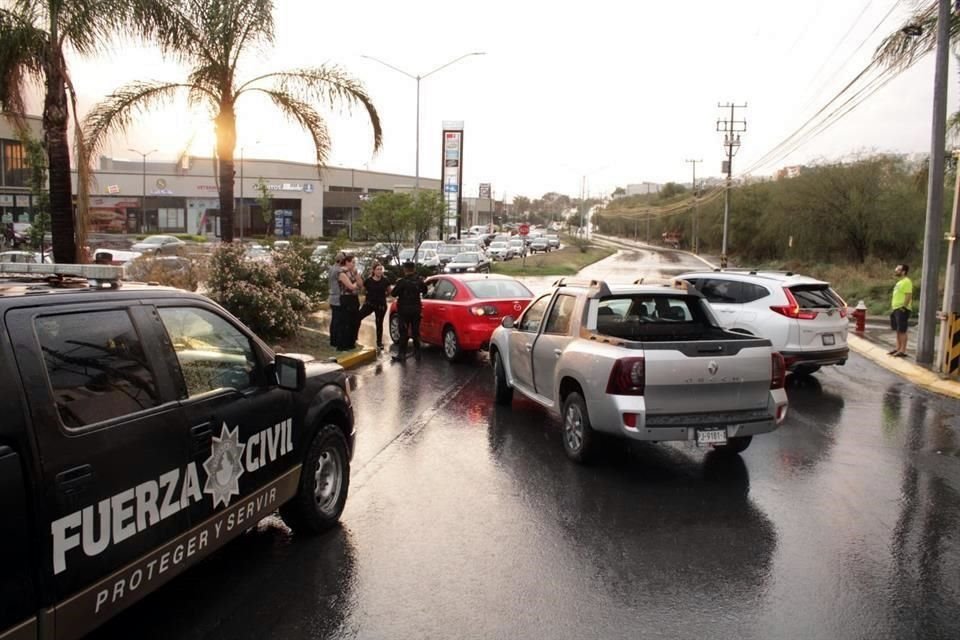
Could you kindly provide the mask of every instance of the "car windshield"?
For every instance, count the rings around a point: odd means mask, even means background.
[[[165,236],[151,236],[141,241],[142,244],[162,244],[169,239]]]
[[[704,329],[712,325],[701,298],[694,296],[670,294],[669,295],[645,293],[639,294],[610,296],[602,299],[596,304],[596,329],[598,333],[615,337],[630,339],[665,338],[683,338],[699,334]]]
[[[401,260],[406,261],[412,260],[414,256],[414,250],[410,249],[405,249],[399,253],[399,257]]]
[[[502,298],[532,298],[533,294],[528,288],[518,281],[512,280],[479,280],[477,281],[467,282],[467,287],[475,298],[491,299]]]
[[[508,248],[508,244],[504,242],[495,242],[490,245],[490,249],[503,249]]]
[[[444,245],[439,248],[438,253],[439,255],[452,256],[458,255],[461,251],[461,247],[456,245]]]
[[[454,258],[454,262],[461,263],[470,263],[475,264],[479,262],[479,255],[476,253],[460,253]]]
[[[789,288],[794,297],[801,308],[812,309],[832,309],[840,306],[840,300],[839,295],[832,291],[828,285],[824,284],[817,284],[815,285],[795,285]]]

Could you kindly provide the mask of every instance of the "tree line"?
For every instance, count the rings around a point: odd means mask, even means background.
[[[863,264],[870,256],[891,262],[917,262],[922,253],[926,200],[926,168],[897,155],[880,154],[805,167],[797,177],[751,183],[731,188],[728,233],[728,253],[743,262],[792,260]],[[696,212],[696,200],[688,195],[678,200],[676,189],[665,200],[661,194],[612,201],[594,220],[600,232],[644,240],[648,238],[657,242],[664,233],[680,232],[683,248],[691,248],[698,221],[700,253],[720,254],[722,243],[724,202],[721,188],[700,194],[699,216]],[[943,214],[945,229],[949,218],[952,198],[947,197]],[[953,176],[944,176],[952,187]]]

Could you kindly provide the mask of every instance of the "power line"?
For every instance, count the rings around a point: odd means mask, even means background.
[[[734,103],[718,104],[718,108],[725,109],[730,108],[730,119],[717,119],[716,130],[724,133],[724,146],[727,152],[727,157],[724,168],[726,174],[722,245],[722,249],[720,258],[721,268],[727,268],[727,250],[730,192],[732,181],[732,168],[733,158],[740,149],[741,141],[741,133],[746,132],[746,120],[736,120],[736,109],[746,109],[747,104],[738,105]]]

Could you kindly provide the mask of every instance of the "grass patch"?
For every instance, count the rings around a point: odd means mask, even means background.
[[[271,347],[278,353],[297,353],[308,354],[321,361],[326,361],[330,358],[336,358],[352,352],[339,352],[330,345],[328,327],[314,317],[309,317],[297,335],[273,341]]]
[[[567,245],[561,249],[527,256],[525,263],[522,259],[517,258],[504,262],[495,262],[492,267],[493,273],[515,276],[557,276],[574,275],[588,265],[612,255],[617,250],[604,247],[591,246],[584,251],[575,246]]]

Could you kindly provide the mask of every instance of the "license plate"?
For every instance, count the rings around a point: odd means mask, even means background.
[[[726,429],[703,429],[701,430],[697,430],[697,445],[726,444],[727,440],[727,434]]]
[[[823,334],[822,337],[822,343],[826,346],[830,346],[835,345],[835,336],[832,334]]]

